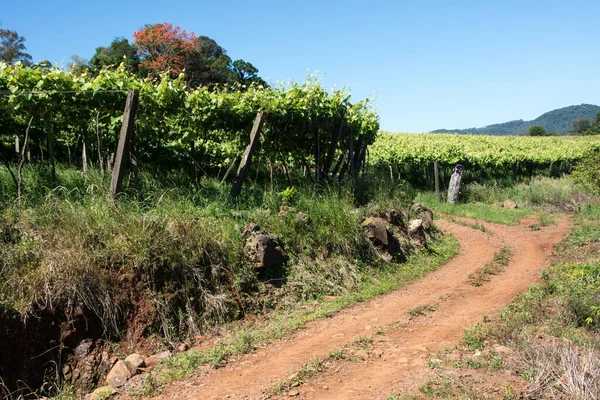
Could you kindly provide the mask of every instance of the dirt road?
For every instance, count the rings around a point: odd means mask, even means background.
[[[528,218],[518,226],[510,227],[488,223],[484,224],[488,233],[442,220],[435,222],[441,229],[454,235],[462,245],[459,254],[443,267],[405,288],[347,309],[330,318],[314,322],[289,339],[240,358],[221,369],[202,372],[187,380],[170,384],[160,399],[269,399],[268,391],[314,357],[323,357],[329,352],[352,344],[359,335],[371,335],[374,341],[371,345],[371,352],[358,362],[347,362],[318,374],[301,385],[269,398],[336,399],[386,399],[390,393],[400,393],[420,387],[427,371],[426,358],[437,351],[456,344],[461,340],[464,328],[481,321],[484,314],[491,315],[509,302],[515,296],[539,280],[539,271],[548,264],[554,246],[570,232],[570,224],[567,218],[557,219],[557,224],[534,231],[526,225],[534,222],[536,218]],[[503,246],[510,246],[516,251],[505,271],[493,277],[478,288],[469,283],[468,276],[489,261]],[[436,309],[419,318],[411,318],[408,311],[417,306],[434,304]]]

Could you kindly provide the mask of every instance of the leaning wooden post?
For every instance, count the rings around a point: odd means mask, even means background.
[[[434,175],[435,183],[436,199],[439,204],[440,201],[440,187],[439,174],[439,170],[438,161],[434,161]]]
[[[448,203],[453,204],[457,204],[459,200],[460,196],[460,189],[462,181],[464,168],[462,165],[458,164],[455,167],[450,180],[448,191]]]
[[[344,125],[344,122],[342,121],[336,130],[334,134],[331,142],[327,152],[326,158],[323,165],[322,170],[326,179],[329,175],[329,171],[334,160],[335,153],[339,142]]]
[[[261,111],[257,113],[250,136],[250,140],[245,150],[238,168],[237,175],[231,190],[231,196],[235,198],[240,194],[243,183],[248,174],[252,157],[259,139],[259,132],[261,131],[264,120],[264,112]]]
[[[129,153],[134,133],[134,125],[139,96],[139,91],[130,90],[128,93],[124,111],[122,126],[120,132],[119,140],[117,150],[115,155],[110,188],[110,195],[114,200],[121,192],[123,179],[129,158]]]

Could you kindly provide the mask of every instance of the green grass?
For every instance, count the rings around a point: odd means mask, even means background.
[[[455,224],[464,226],[469,227],[473,229],[478,230],[489,235],[493,235],[493,233],[488,230],[487,229],[483,224],[478,221],[474,222],[476,223],[471,223],[456,219],[451,216],[447,216],[447,220]]]
[[[364,276],[359,290],[341,296],[334,301],[324,301],[310,307],[298,307],[298,303],[292,308],[280,309],[272,312],[263,319],[256,321],[249,321],[229,327],[225,326],[222,330],[229,333],[220,340],[218,346],[217,357],[213,356],[215,349],[199,352],[194,351],[180,354],[159,367],[158,381],[164,383],[191,375],[196,368],[202,365],[219,366],[221,362],[232,356],[240,354],[253,347],[267,345],[273,341],[288,338],[307,323],[318,319],[330,317],[339,311],[352,305],[384,294],[408,284],[423,275],[438,268],[450,259],[459,249],[458,243],[451,235],[445,235],[438,241],[431,242],[431,254],[420,253],[409,258],[405,264],[399,264],[385,268],[368,276]],[[241,337],[250,338],[248,345],[241,348],[236,345]],[[361,343],[372,342],[372,336],[364,336],[356,339]],[[175,361],[181,357],[186,361]]]
[[[484,282],[490,281],[490,276],[499,274],[504,271],[504,268],[509,264],[510,260],[514,254],[514,249],[508,246],[504,246],[503,248],[494,254],[492,261],[488,262],[481,268],[479,268],[473,273],[468,276],[468,280],[472,285],[477,287],[482,286]]]
[[[409,315],[413,318],[420,316],[425,316],[428,311],[431,312],[436,310],[436,308],[435,304],[429,304],[425,305],[420,305],[409,309]]]
[[[418,195],[416,200],[420,202],[427,207],[437,212],[457,216],[507,225],[515,225],[525,216],[532,214],[532,211],[523,209],[506,209],[494,206],[490,204],[478,203],[458,204],[454,205],[442,202],[438,203],[435,199],[435,194],[430,192],[423,192]]]

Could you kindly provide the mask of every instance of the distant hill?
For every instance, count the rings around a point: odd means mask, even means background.
[[[487,134],[492,135],[518,135],[527,134],[530,127],[536,125],[542,126],[550,133],[559,133],[564,134],[569,133],[572,129],[572,122],[577,119],[584,118],[593,121],[594,117],[600,110],[600,106],[588,104],[582,104],[565,107],[548,112],[531,121],[516,120],[503,123],[495,124],[480,128],[456,129],[439,129],[431,132],[435,133]]]

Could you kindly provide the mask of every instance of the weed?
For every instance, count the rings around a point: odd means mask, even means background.
[[[506,246],[494,254],[492,261],[485,264],[484,267],[478,269],[473,273],[468,276],[468,280],[472,285],[477,287],[482,286],[484,282],[490,281],[490,276],[499,274],[504,271],[504,267],[508,265],[514,253],[513,249],[507,246]]]
[[[482,367],[483,365],[483,363],[481,361],[473,359],[474,358],[470,358],[466,360],[465,365],[466,367],[474,369],[478,369]]]
[[[375,334],[378,335],[383,335],[384,333],[384,329],[381,327],[376,327],[375,330]]]
[[[472,350],[482,350],[484,347],[484,342],[488,335],[487,329],[481,324],[476,325],[465,329],[463,338],[462,343],[467,349]]]
[[[327,356],[328,359],[332,360],[336,360],[336,361],[345,359],[345,355],[344,350],[343,348],[340,348],[329,352]]]
[[[449,398],[454,397],[454,392],[452,389],[450,381],[446,379],[442,380],[438,378],[434,379],[430,378],[424,385],[419,388],[422,393],[429,396],[434,396],[444,398]]]
[[[409,310],[409,315],[413,318],[418,316],[425,315],[427,311],[435,311],[436,309],[436,305],[434,304],[429,304],[427,305],[421,305],[414,307]]]
[[[372,343],[373,343],[373,337],[370,335],[359,335],[353,342],[363,347],[365,347]]]
[[[483,224],[478,221],[474,222],[476,223],[471,223],[456,219],[450,216],[445,217],[451,222],[455,224],[464,226],[481,231],[482,232],[490,235],[494,234],[486,228]]]

